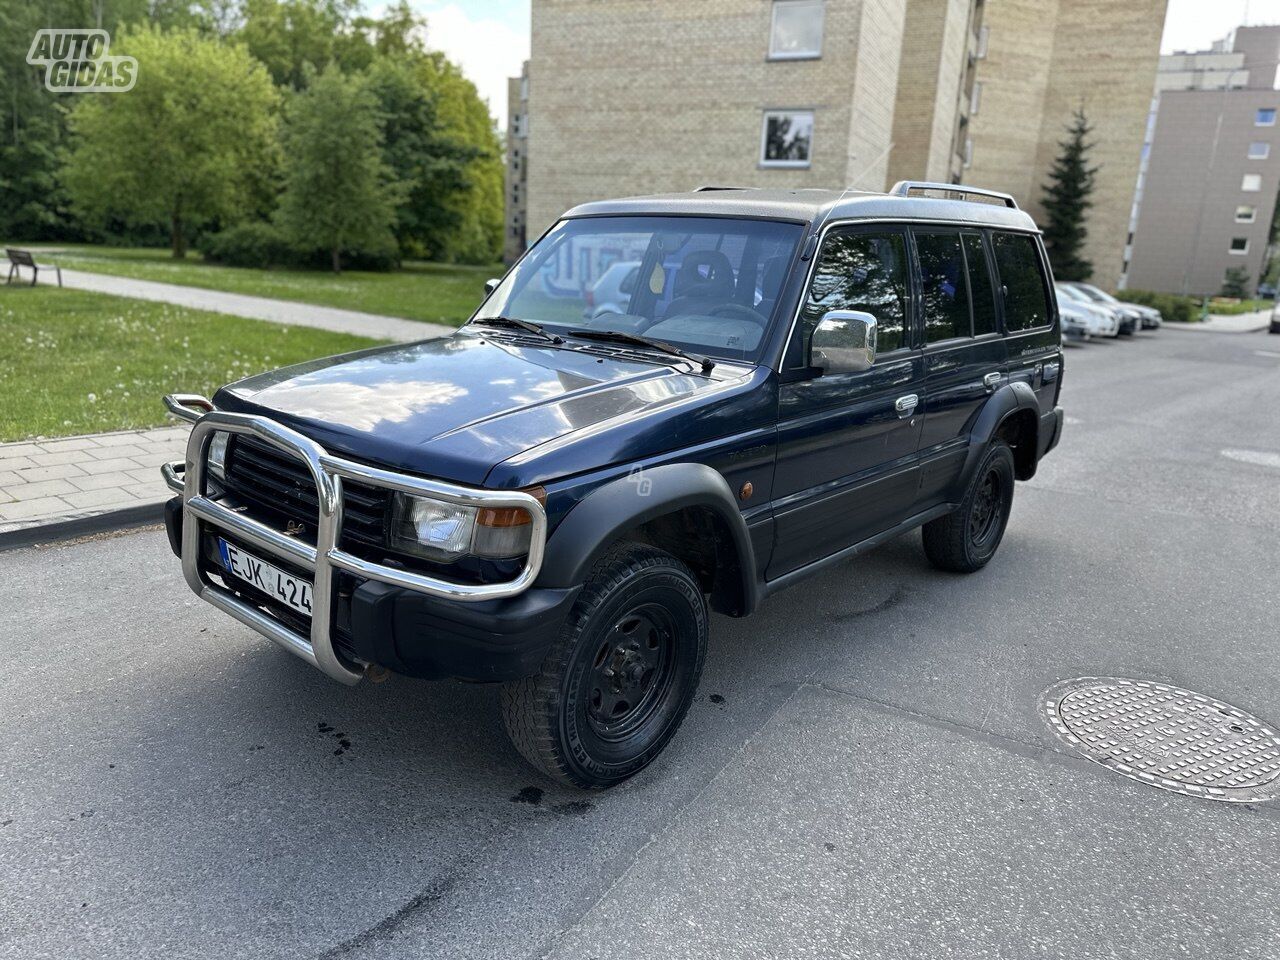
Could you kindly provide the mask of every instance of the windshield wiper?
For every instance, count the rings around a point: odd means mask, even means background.
[[[691,354],[662,341],[623,331],[601,330],[572,330],[570,335],[576,338],[632,344],[647,347],[698,364],[704,372],[713,369],[716,363],[709,358]]]
[[[546,330],[540,325],[531,321],[503,316],[477,318],[472,322],[497,326],[513,327],[541,337],[549,342],[557,344],[564,343],[563,338]]]

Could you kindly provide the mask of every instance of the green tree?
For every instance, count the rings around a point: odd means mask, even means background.
[[[267,73],[242,47],[203,37],[195,28],[164,32],[148,26],[126,32],[113,42],[112,51],[130,54],[140,61],[136,86],[126,95],[79,97],[68,119],[74,142],[62,175],[75,210],[87,220],[101,222],[113,217],[131,226],[168,225],[174,258],[184,258],[191,229],[214,220],[238,217],[262,203],[279,162],[277,134],[278,95]]]
[[[336,64],[346,71],[364,70],[373,60],[374,46],[369,36],[373,22],[356,16],[360,6],[359,0],[243,0],[241,25],[235,36],[269,71],[277,84],[299,90],[304,88],[311,77],[331,64]]]
[[[1067,128],[1067,139],[1059,143],[1060,152],[1049,174],[1049,181],[1043,189],[1042,205],[1045,211],[1044,241],[1056,279],[1086,281],[1093,275],[1092,263],[1082,257],[1082,249],[1087,235],[1086,212],[1092,205],[1091,199],[1098,167],[1089,167],[1086,156],[1093,145],[1085,139],[1092,130],[1087,121],[1084,111],[1081,107],[1074,113],[1072,121]]]
[[[1220,295],[1228,298],[1247,299],[1250,278],[1248,271],[1242,267],[1232,267],[1226,271]]]
[[[278,219],[289,240],[301,250],[327,250],[334,272],[340,272],[342,251],[383,246],[394,242],[391,229],[402,192],[383,156],[383,128],[376,98],[363,77],[345,75],[333,63],[313,79],[304,91],[294,94],[287,106],[284,145],[289,159]]]

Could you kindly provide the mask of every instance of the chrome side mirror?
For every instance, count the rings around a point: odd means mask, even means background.
[[[867,312],[834,310],[826,313],[816,327],[811,338],[811,365],[820,369],[825,373],[852,373],[865,371],[873,365],[876,355],[877,319]]]
[[[496,278],[487,279],[484,285],[484,293],[486,298],[490,296],[500,283],[500,279]]]

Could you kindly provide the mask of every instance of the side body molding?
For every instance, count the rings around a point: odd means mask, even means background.
[[[736,572],[741,588],[742,616],[754,610],[762,594],[756,578],[756,564],[749,532],[733,494],[723,476],[712,467],[697,463],[679,463],[659,466],[606,483],[589,494],[557,525],[548,542],[537,585],[562,589],[582,583],[596,559],[620,536],[651,520],[689,508],[709,510],[727,533],[737,557]]]

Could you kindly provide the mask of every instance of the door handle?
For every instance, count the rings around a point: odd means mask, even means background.
[[[993,391],[1000,383],[1003,375],[999,372],[990,372],[983,377],[983,383],[985,388],[989,391]]]
[[[919,397],[915,394],[910,394],[898,398],[895,402],[894,406],[900,418],[905,418],[911,416],[915,410],[919,402]]]

